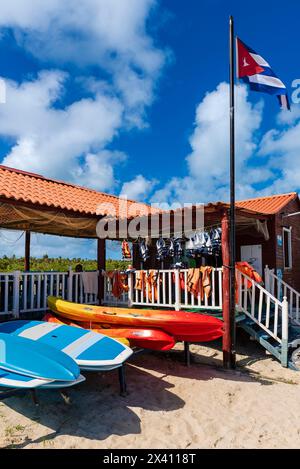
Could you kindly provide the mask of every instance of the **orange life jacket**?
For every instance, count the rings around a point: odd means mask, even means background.
[[[128,242],[125,240],[123,240],[122,245],[122,254],[124,259],[131,259],[131,253]]]
[[[260,284],[263,283],[263,280],[259,273],[247,262],[245,261],[239,261],[241,262],[236,262],[236,270],[238,270],[246,275],[251,279]],[[236,302],[237,304],[239,300],[238,296],[239,292],[239,283],[240,279],[236,271]],[[250,280],[249,279],[247,282],[247,287],[249,290],[252,286],[252,284]]]
[[[187,283],[187,290],[196,297],[197,297],[202,287],[200,286],[201,278],[201,273],[199,268],[190,268],[189,270],[188,268]]]
[[[212,267],[208,266],[203,266],[199,269],[202,275],[202,282],[200,282],[200,292],[201,300],[203,300],[205,294],[208,299],[210,297],[211,293],[211,279]]]
[[[128,292],[129,286],[128,288],[127,280],[127,276],[126,274],[122,274],[118,271],[110,271],[105,274],[111,279],[112,285],[112,293],[117,299],[121,296],[123,292]]]

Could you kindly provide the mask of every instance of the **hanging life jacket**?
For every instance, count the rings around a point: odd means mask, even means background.
[[[128,243],[127,240],[123,240],[122,245],[122,253],[123,259],[130,259],[132,258],[130,248]]]

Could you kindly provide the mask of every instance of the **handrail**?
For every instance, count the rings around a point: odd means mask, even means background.
[[[267,290],[245,274],[237,270],[238,286],[238,307],[249,317],[273,338],[280,343],[286,342],[288,338],[288,303],[285,296],[281,302]],[[273,311],[271,308],[271,303],[273,306]],[[251,286],[249,289],[249,282]]]
[[[265,278],[266,288],[271,291],[274,296],[276,291],[278,300],[281,297],[287,297],[289,300],[289,316],[292,322],[300,326],[300,293],[286,282],[280,278],[274,273],[274,269],[269,269],[267,265],[265,268]]]

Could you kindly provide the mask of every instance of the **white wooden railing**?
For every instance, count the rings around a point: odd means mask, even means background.
[[[20,313],[47,311],[47,299],[48,295],[58,296],[77,303],[97,304],[98,299],[96,294],[85,294],[82,273],[70,270],[66,272],[23,272],[17,271],[9,273],[0,273],[0,315],[11,315],[17,318]],[[213,269],[211,275],[211,294],[202,299],[199,293],[196,297],[188,291],[187,282],[188,270],[158,270],[157,289],[157,295],[155,295],[154,287],[149,287],[148,282],[142,290],[135,290],[137,272],[130,274],[128,279],[129,293],[123,293],[120,298],[115,298],[112,292],[111,280],[105,276],[105,290],[104,303],[112,305],[128,305],[168,307],[178,310],[184,308],[207,309],[222,309],[222,268]],[[182,279],[184,283],[184,288],[182,288]]]
[[[47,298],[49,295],[58,296],[78,303],[97,304],[98,301],[97,294],[87,294],[84,292],[82,272],[73,272],[71,269],[67,272],[23,272],[17,271],[9,273],[0,273],[0,315],[11,315],[18,318],[20,313],[28,313],[47,310]]]
[[[13,273],[0,273],[0,315],[12,314],[16,316],[19,307],[16,303],[16,299],[14,297],[14,293],[16,290],[15,286],[17,278],[17,276],[20,274],[15,272]]]
[[[267,265],[264,272],[265,274],[265,287],[276,299],[280,300],[284,297],[286,297],[288,301],[289,305],[289,316],[292,322],[300,326],[300,293],[280,278],[274,273],[274,269],[269,269]]]
[[[24,273],[20,273],[19,280],[19,291],[20,295],[19,300],[19,308],[21,313],[27,312],[44,311],[47,309],[47,297],[50,295],[59,296],[65,299],[66,297],[66,281],[68,273],[54,272],[39,273],[28,272]]]
[[[157,275],[156,286],[151,285],[142,278],[146,282],[141,284],[141,289],[135,289],[137,277],[143,273],[147,276],[150,271],[136,271],[128,275],[128,283],[129,289],[128,293],[123,293],[119,299],[115,298],[112,293],[112,283],[110,278],[106,277],[105,282],[105,293],[104,304],[148,306],[151,307],[166,307],[178,310],[185,308],[202,309],[222,309],[222,268],[212,268],[212,272],[210,277],[211,287],[211,294],[207,296],[205,293],[202,300],[200,292],[196,297],[188,291],[187,279],[188,273],[188,269],[167,269],[155,271]]]
[[[128,306],[129,304],[129,295],[127,292],[123,292],[119,298],[116,297],[112,292],[112,280],[108,277],[104,275],[104,297],[103,304],[105,304],[115,306]],[[130,278],[128,278],[129,284],[130,282]]]
[[[271,337],[281,344],[286,344],[288,340],[288,303],[285,296],[281,302],[270,293],[270,292],[243,273],[237,270],[238,292],[237,305],[238,309],[250,317],[253,322],[257,324]]]
[[[83,277],[82,272],[74,272],[70,269],[68,273],[67,290],[67,297],[68,301],[84,304],[98,304],[98,293],[91,294],[85,293],[84,288]],[[99,276],[99,271],[98,274]]]

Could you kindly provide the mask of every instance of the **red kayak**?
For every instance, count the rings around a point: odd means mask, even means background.
[[[166,351],[172,349],[176,343],[174,338],[170,335],[163,331],[158,329],[149,329],[126,327],[111,326],[107,324],[103,325],[95,324],[91,326],[87,323],[83,323],[78,324],[67,319],[58,318],[54,315],[49,313],[45,315],[44,320],[48,322],[52,322],[69,325],[77,327],[81,327],[110,337],[121,341],[125,339],[129,342],[131,346],[136,346],[142,348],[158,351]]]
[[[83,322],[88,323],[92,328],[95,324],[108,324],[113,327],[152,329],[159,329],[169,334],[175,338],[175,341],[200,342],[205,342],[217,339],[223,335],[223,321],[210,315],[182,311],[150,309],[124,308],[105,306],[96,306],[72,303],[55,297],[48,297],[48,302],[49,308],[59,316],[79,323]]]

